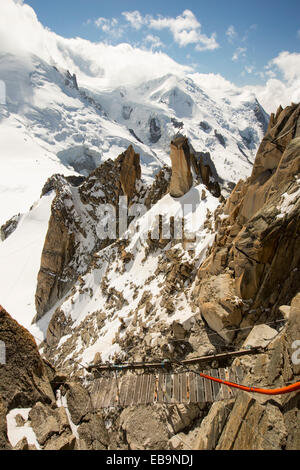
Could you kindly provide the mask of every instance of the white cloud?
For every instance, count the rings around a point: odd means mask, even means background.
[[[255,70],[255,67],[252,65],[248,66],[245,66],[245,70],[248,74],[252,74]]]
[[[33,10],[30,6],[19,1],[7,0],[1,1],[0,29],[0,54],[14,53],[18,55],[34,55],[59,68],[69,69],[72,73],[76,73],[81,84],[96,88],[141,83],[146,80],[160,77],[168,73],[172,73],[182,76],[192,72],[191,68],[177,63],[165,53],[133,47],[128,44],[121,44],[113,46],[102,43],[94,43],[80,38],[66,39],[52,32],[40,24]],[[215,93],[223,96],[234,93],[254,93],[267,112],[274,112],[279,105],[285,106],[291,103],[300,101],[300,53],[290,53],[286,51],[281,53],[270,61],[265,68],[265,75],[269,78],[264,85],[238,88],[219,75],[211,74],[201,75],[201,83],[205,83],[208,89]],[[198,22],[190,16],[191,20],[195,27]],[[159,37],[152,35],[153,44],[155,39],[159,42]],[[149,45],[151,35],[148,36]]]
[[[146,36],[143,43],[150,44],[152,49],[157,48],[164,47],[164,45],[163,43],[158,36],[155,36],[150,34]]]
[[[216,40],[216,33],[214,33],[209,37],[202,33],[201,32],[201,25],[191,10],[185,10],[183,13],[175,18],[159,16],[157,19],[150,16],[146,17],[148,26],[151,29],[160,30],[167,29],[172,33],[174,41],[181,47],[184,47],[190,44],[195,44],[198,51],[211,50],[217,49],[219,45]]]
[[[270,77],[264,86],[249,87],[257,96],[262,105],[264,106],[267,112],[275,112],[280,103],[283,107],[289,105],[293,102],[297,103],[300,102],[300,53],[292,53],[286,51],[282,52],[268,63],[266,67],[266,75]]]
[[[226,32],[226,34],[227,38],[230,43],[233,43],[237,36],[237,33],[233,25],[229,26]]]
[[[270,68],[274,66],[281,72],[285,80],[289,83],[291,83],[300,78],[300,53],[291,53],[287,51],[283,51],[275,58],[268,63]]]
[[[300,38],[300,30],[298,30],[297,33],[297,37]]]
[[[107,34],[109,34],[111,37],[118,38],[122,37],[124,31],[122,27],[120,26],[119,25],[118,21],[116,18],[108,19],[103,17],[99,17],[94,23],[95,23],[96,27],[100,29]]]
[[[76,73],[82,86],[90,86],[95,88],[133,84],[139,84],[146,80],[158,78],[168,73],[173,73],[181,76],[192,71],[191,67],[185,66],[178,63],[166,54],[160,51],[146,50],[123,43],[116,46],[109,45],[102,42],[94,43],[85,39],[77,38],[67,39],[60,36],[43,27],[39,22],[32,8],[25,4],[16,3],[12,0],[1,1],[0,29],[0,55],[10,53],[29,56],[33,54],[50,64],[55,65],[60,69],[69,69],[72,73]],[[99,25],[105,26],[105,22],[99,20]]]
[[[138,30],[141,29],[142,25],[145,23],[145,19],[144,19],[139,11],[135,10],[136,11],[128,12],[123,12],[122,14],[132,27]]]
[[[241,47],[237,48],[232,57],[232,61],[237,61],[242,57],[246,57],[246,54],[247,48],[244,48]]]

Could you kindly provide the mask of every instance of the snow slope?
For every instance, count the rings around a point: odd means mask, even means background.
[[[142,323],[155,342],[160,336],[158,327],[163,323],[169,325],[178,319],[182,323],[191,317],[190,295],[193,276],[180,287],[178,278],[177,291],[169,298],[174,300],[174,311],[170,313],[164,303],[166,299],[165,282],[167,273],[163,268],[160,273],[158,268],[165,264],[172,267],[172,255],[179,259],[181,264],[189,263],[195,271],[205,257],[208,248],[213,242],[216,232],[206,229],[207,211],[214,212],[220,202],[207,191],[205,200],[201,200],[202,191],[206,191],[203,185],[192,188],[183,198],[175,199],[167,194],[144,215],[131,224],[124,238],[129,237],[126,252],[132,254],[130,263],[124,263],[119,254],[118,242],[100,251],[95,262],[85,275],[81,277],[62,302],[59,309],[66,319],[67,324],[72,323],[71,330],[62,338],[54,353],[60,366],[64,367],[71,358],[83,363],[90,363],[98,351],[103,361],[117,357],[124,357],[124,351],[119,344],[128,337],[135,338],[140,341],[143,335]],[[157,247],[149,252],[148,234],[151,230],[153,238],[158,226],[158,215],[162,215],[166,222],[166,240],[169,226],[169,218],[173,216],[178,220],[184,216],[185,228],[191,238],[193,233],[197,238],[187,247],[195,251],[183,249],[181,242],[172,239],[162,248]],[[152,305],[151,313],[147,312],[142,300],[150,294]],[[85,337],[85,331],[89,331],[89,338]]]
[[[51,205],[55,194],[52,192],[44,196],[33,206],[32,210],[22,216],[17,228],[4,242],[0,243],[0,262],[1,266],[0,275],[0,293],[1,303],[12,315],[18,322],[27,328],[29,328],[35,315],[35,295],[37,276],[40,268],[41,256],[49,221]]]

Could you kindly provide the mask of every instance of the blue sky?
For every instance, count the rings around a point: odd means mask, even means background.
[[[269,61],[276,57],[283,51],[300,53],[300,3],[296,0],[281,1],[275,0],[253,0],[249,2],[233,0],[208,0],[202,1],[188,0],[181,2],[154,0],[149,2],[118,0],[54,0],[50,1],[34,0],[24,0],[33,8],[42,24],[58,34],[67,37],[81,37],[95,42],[104,41],[114,45],[125,41],[135,46],[161,50],[180,63],[193,66],[196,71],[203,73],[219,73],[238,85],[263,83],[266,79],[265,68]]]

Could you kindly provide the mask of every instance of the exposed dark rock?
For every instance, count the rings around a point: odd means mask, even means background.
[[[148,192],[145,200],[145,204],[148,209],[150,209],[152,205],[156,204],[160,199],[168,193],[171,177],[172,172],[170,168],[166,166],[164,166],[155,177],[155,180],[152,186]]]
[[[183,129],[184,125],[184,123],[180,121],[178,121],[174,118],[171,118],[171,121],[174,127],[174,128],[179,129]]]
[[[133,129],[129,129],[129,131],[134,138],[139,142],[143,144],[143,141],[138,137]]]
[[[2,241],[3,241],[9,237],[16,229],[21,218],[21,214],[17,214],[19,215],[14,216],[8,221],[0,228],[0,236]]]
[[[85,416],[82,421],[78,428],[78,432],[80,440],[79,445],[81,450],[107,450],[109,443],[109,439],[108,435],[102,416],[99,414],[92,413]]]
[[[29,419],[32,427],[36,435],[38,443],[46,450],[74,450],[76,439],[72,434],[68,418],[64,407],[52,409],[51,407],[43,405],[42,403],[37,403],[31,410],[29,414]]]
[[[82,420],[90,411],[90,399],[89,395],[87,391],[80,383],[76,382],[68,382],[67,386],[66,384],[67,391],[66,395],[68,407],[72,420],[75,425],[78,425]]]
[[[124,105],[122,108],[122,115],[123,119],[128,120],[129,120],[133,111],[132,107],[128,105]]]
[[[38,274],[38,280],[36,292],[36,303],[37,315],[34,321],[40,319],[57,301],[65,295],[78,277],[78,267],[76,263],[80,262],[80,255],[85,257],[86,268],[94,253],[112,243],[115,239],[100,239],[97,233],[97,228],[100,221],[98,213],[98,207],[101,203],[114,205],[118,211],[119,198],[124,195],[128,197],[129,203],[136,194],[136,183],[141,177],[140,157],[131,146],[113,162],[109,160],[104,163],[83,180],[75,180],[76,184],[81,183],[78,190],[80,200],[83,205],[89,204],[92,208],[88,213],[90,223],[86,225],[86,215],[77,210],[67,179],[59,175],[55,175],[48,180],[42,191],[42,195],[53,189],[57,192],[52,204],[50,220],[42,254],[40,270]],[[92,238],[95,242],[92,247],[89,240],[89,252],[83,246],[82,237],[87,240]],[[51,330],[55,332],[56,327]]]
[[[2,399],[0,394],[0,450],[11,450],[11,446],[8,440],[7,433],[7,425],[6,418],[7,410]],[[1,365],[0,368],[2,367]]]
[[[37,346],[34,339],[26,329],[21,326],[14,320],[10,316],[4,309],[0,308],[0,340],[4,342],[6,349],[6,364],[0,366],[0,395],[8,411],[15,408],[27,408],[32,406],[38,401],[50,404],[55,400],[48,378],[45,366],[39,354]]]
[[[171,142],[171,151],[170,155],[172,163],[172,175],[170,185],[170,192],[171,196],[176,197],[180,197],[187,193],[191,188],[193,183],[193,179],[191,171],[191,160],[190,151],[188,143],[188,139],[184,137],[179,137]]]
[[[226,146],[226,141],[223,135],[219,133],[215,130],[214,132],[215,136],[218,140],[221,145],[225,148]]]
[[[201,121],[199,124],[199,126],[204,132],[209,133],[212,131],[212,126],[211,128],[210,124],[205,121]]]
[[[66,85],[72,87],[70,88],[74,88],[78,91],[79,89],[77,81],[77,78],[75,74],[71,75],[69,71],[70,70],[67,70],[66,75],[66,79],[65,83]]]
[[[217,294],[225,270],[234,283],[228,299],[237,298],[242,302],[251,300],[251,308],[243,309],[243,316],[247,316],[247,310],[269,309],[271,318],[275,315],[281,305],[289,305],[293,297],[298,291],[300,283],[300,198],[295,196],[299,193],[300,150],[299,137],[294,138],[300,114],[300,105],[293,105],[283,110],[279,109],[276,117],[271,117],[269,129],[257,153],[251,177],[245,182],[239,181],[223,208],[219,208],[215,215],[217,221],[218,233],[210,254],[198,271],[199,283],[197,290],[200,304],[205,296],[204,290],[206,285],[210,287],[205,294],[210,298]],[[227,314],[223,316],[224,300],[221,309],[218,313],[214,305],[214,312],[221,322],[226,319],[224,325],[237,307],[237,303],[229,302],[226,306]],[[217,217],[223,211],[228,216],[221,221]],[[238,326],[235,318],[232,324]],[[213,316],[207,313],[207,319]],[[221,326],[216,326],[219,332]]]
[[[213,163],[209,152],[197,152],[195,157],[194,153],[191,154],[191,159],[194,170],[197,176],[201,178],[202,182],[215,197],[220,197],[221,193],[221,189],[219,183],[220,178],[218,176],[215,167]]]
[[[157,118],[154,118],[150,119],[150,142],[153,143],[157,143],[160,139],[162,135],[160,123],[158,119]]]

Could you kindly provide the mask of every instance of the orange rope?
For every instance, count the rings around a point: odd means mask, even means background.
[[[226,385],[230,387],[239,389],[244,391],[268,395],[280,395],[294,392],[295,391],[300,390],[300,382],[284,387],[275,389],[266,389],[253,387],[249,387],[241,385],[220,379],[198,372],[199,375],[204,378],[213,381]]]

